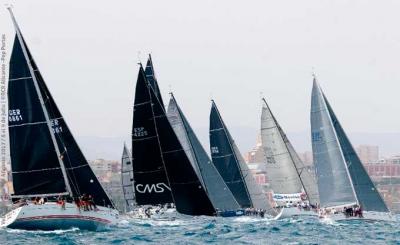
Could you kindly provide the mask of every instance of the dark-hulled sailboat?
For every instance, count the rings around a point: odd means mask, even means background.
[[[135,201],[134,190],[133,186],[134,184],[132,163],[131,154],[128,149],[126,145],[127,144],[124,144],[122,156],[121,161],[121,182],[125,203],[125,212],[129,212],[133,210],[135,205]]]
[[[256,182],[238,149],[233,139],[224,123],[220,114],[214,101],[212,101],[212,105],[210,117],[210,144],[212,161],[242,208],[252,208],[265,210],[275,216],[276,212],[271,206],[261,188]]]
[[[195,171],[210,199],[214,207],[220,216],[233,216],[244,215],[243,211],[230,190],[213,164],[197,137],[175,99],[175,98],[171,92],[171,98],[169,102],[167,113],[168,118],[173,128]]]
[[[311,130],[313,154],[318,186],[320,197],[321,217],[337,220],[357,219],[380,220],[395,220],[368,174],[361,162],[330,105],[326,97],[322,91],[315,77],[314,76],[313,84],[311,106]],[[343,207],[351,208],[355,205],[362,208],[362,215],[350,217],[342,213]]]
[[[182,214],[191,215],[215,215],[215,210],[195,171],[192,166],[169,121],[166,114],[165,109],[155,92],[154,88],[146,78],[146,75],[142,67],[140,67],[136,86],[136,92],[134,112],[134,123],[133,132],[137,134],[133,138],[133,151],[137,151],[137,156],[142,157],[140,162],[133,153],[134,166],[134,175],[136,164],[141,164],[147,172],[146,176],[141,176],[140,183],[143,181],[152,185],[147,184],[146,188],[140,189],[146,196],[153,193],[162,194],[167,187],[178,212]],[[138,191],[138,182],[135,174],[135,187]],[[149,160],[143,161],[144,156]],[[151,169],[145,167],[153,165]],[[134,149],[140,147],[140,150]],[[160,166],[155,169],[154,166]]]
[[[68,229],[73,227],[94,230],[109,224],[115,224],[118,218],[118,212],[114,209],[114,205],[100,184],[82,153],[50,93],[20,31],[11,9],[9,9],[16,33],[10,61],[10,67],[8,91],[10,152],[14,191],[13,200],[19,200],[17,207],[7,214],[0,221],[0,225],[12,228],[38,230]],[[92,196],[94,202],[97,206],[97,210],[81,211],[71,202],[83,195],[87,197]],[[26,200],[32,198],[47,198],[50,200],[43,205],[36,205]],[[58,198],[59,204],[54,201]],[[66,205],[61,205],[63,201]]]

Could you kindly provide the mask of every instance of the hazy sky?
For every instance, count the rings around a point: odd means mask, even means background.
[[[308,1],[224,1],[172,1],[61,1],[47,0],[23,1],[19,0],[14,2],[14,12],[25,38],[52,93],[75,135],[84,136],[129,137],[131,131],[132,105],[139,58],[145,63],[147,53],[152,52],[156,72],[165,102],[168,102],[168,93],[171,88],[190,122],[203,136],[207,134],[211,96],[215,99],[225,121],[240,147],[239,128],[259,129],[261,108],[260,91],[265,96],[277,118],[287,132],[309,131],[309,114],[313,67],[319,79],[320,83],[344,128],[349,132],[400,132],[400,126],[400,13],[400,1],[339,1],[322,0]],[[10,51],[14,33],[8,13],[2,3],[0,11],[0,32],[7,35],[8,47]]]

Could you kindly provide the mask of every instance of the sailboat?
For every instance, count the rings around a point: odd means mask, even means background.
[[[97,230],[116,223],[118,219],[118,212],[114,209],[114,205],[102,187],[82,153],[49,91],[15,20],[12,10],[8,8],[15,28],[16,34],[10,61],[8,92],[9,122],[9,138],[14,194],[12,198],[16,203],[13,210],[6,214],[0,221],[0,227],[33,230],[44,230],[67,229],[74,227],[91,230]],[[90,194],[96,207],[91,204],[80,207],[75,204],[83,194],[88,199]],[[31,203],[31,198],[40,198],[39,204]]]
[[[135,203],[135,199],[133,186],[134,178],[133,180],[133,175],[132,162],[131,155],[126,145],[127,144],[124,144],[122,157],[121,160],[121,181],[122,187],[125,203],[125,213],[130,212],[134,209]]]
[[[161,95],[155,77],[151,57],[150,55],[144,72],[141,67],[136,85],[133,114],[132,139],[132,165],[134,181],[134,186],[136,205],[147,207],[158,205],[165,205],[169,206],[173,202],[172,195],[162,157],[159,145],[159,142],[155,128],[155,121],[151,118],[153,117],[148,85],[154,90],[157,97],[151,99],[162,102]]]
[[[175,205],[177,212],[187,215],[206,215],[210,216],[215,215],[216,210],[213,206],[194,169],[170,123],[167,117],[164,106],[158,98],[154,88],[147,79],[143,68],[140,66],[136,87],[136,92],[134,112],[133,143],[133,151],[138,153],[133,155],[133,161],[135,185],[136,190],[140,187],[139,192],[144,198],[153,195],[156,197],[170,197]],[[137,180],[135,173],[136,163],[141,165],[143,169],[148,171],[139,174],[141,180]],[[151,183],[145,186],[139,186],[142,182]],[[164,195],[168,189],[170,196]]]
[[[254,178],[243,158],[240,153],[238,148],[223,121],[215,102],[212,99],[212,106],[210,116],[210,146],[212,161],[227,185],[235,197],[241,207],[250,209],[263,210],[272,215],[276,215],[276,210],[272,208],[264,192],[262,191],[261,186],[256,183]]]
[[[243,210],[238,203],[232,193],[211,161],[211,160],[203,147],[197,137],[182,111],[177,102],[173,94],[171,92],[171,97],[169,103],[167,113],[168,118],[173,128],[195,171],[210,199],[214,207],[217,211],[217,215],[226,217],[235,216],[240,216],[244,214]]]
[[[262,99],[263,105],[261,119],[261,136],[262,144],[265,155],[265,163],[266,171],[273,194],[273,198],[276,204],[281,210],[277,218],[285,218],[293,216],[317,216],[316,207],[319,200],[316,186],[316,182],[313,176],[303,163],[298,156],[289,140],[270,109],[265,99]]]
[[[379,192],[361,162],[323,92],[314,75],[311,104],[311,131],[314,162],[320,199],[321,217],[336,220],[360,219],[393,221],[394,218],[385,203]],[[363,210],[357,216],[353,215],[354,208]]]

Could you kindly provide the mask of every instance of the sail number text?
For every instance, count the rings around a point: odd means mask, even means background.
[[[23,117],[22,117],[20,109],[12,109],[14,110],[9,110],[9,122],[18,122],[23,120]]]

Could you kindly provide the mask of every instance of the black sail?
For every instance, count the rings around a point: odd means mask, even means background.
[[[9,132],[11,163],[14,189],[14,195],[29,195],[55,193],[62,193],[67,191],[63,178],[60,166],[54,146],[51,140],[50,132],[38,96],[35,89],[33,80],[19,40],[16,35],[11,56],[8,89],[9,125]]]
[[[151,55],[150,53],[146,64],[145,72],[147,81],[148,81],[154,90],[154,92],[162,105],[164,106],[164,105],[161,94],[158,84],[155,74]]]
[[[245,181],[240,170],[240,168],[237,158],[236,160],[234,149],[232,149],[230,142],[230,137],[226,130],[225,125],[213,100],[210,116],[210,146],[212,161],[222,177],[242,208],[252,207],[251,197],[250,196],[246,186]]]
[[[136,202],[139,205],[151,205],[171,203],[173,202],[171,193],[162,159],[153,116],[151,99],[144,71],[142,67],[140,67],[136,85],[133,115],[132,140],[132,161]]]
[[[176,208],[179,213],[190,215],[215,215],[215,210],[193,167],[171,125],[167,117],[164,107],[158,99],[153,89],[149,86],[150,93],[152,100],[154,118],[164,164],[167,174]]]

